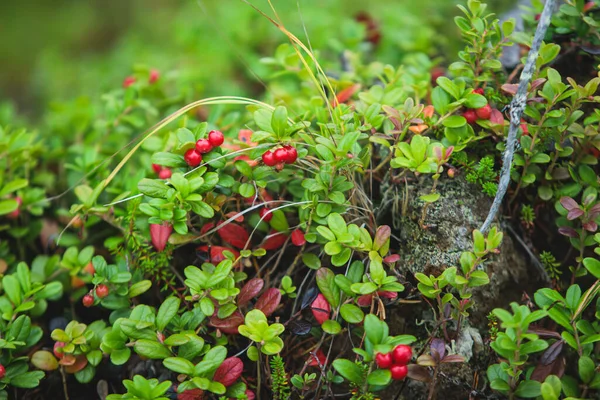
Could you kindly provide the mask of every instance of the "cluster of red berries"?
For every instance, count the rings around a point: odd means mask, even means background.
[[[102,299],[109,295],[109,287],[103,284],[99,284],[101,285],[96,286],[95,292],[97,297],[100,299]],[[95,301],[92,293],[91,291],[83,297],[82,302],[85,307],[89,307],[93,306]]]
[[[153,84],[160,78],[160,74],[158,70],[154,69],[152,69],[149,74],[148,84]],[[137,81],[136,77],[132,76],[129,76],[124,79],[123,84],[123,88],[127,88],[132,85]]]
[[[202,161],[202,154],[208,153],[215,147],[222,145],[224,141],[224,137],[223,133],[219,131],[214,130],[209,132],[207,139],[199,139],[196,143],[194,148],[187,151],[184,155],[184,160],[189,166],[193,168],[198,166]]]
[[[485,120],[489,120],[492,114],[492,110],[491,105],[487,104],[481,108],[475,109],[468,109],[462,114],[469,124],[473,124],[479,119]],[[483,88],[473,89],[473,93],[483,95],[484,93]]]
[[[393,380],[402,380],[408,375],[408,368],[407,366],[412,357],[412,348],[407,345],[398,345],[389,353],[378,353],[375,358],[376,363],[380,369],[389,369]]]
[[[297,160],[298,156],[297,150],[293,147],[289,145],[286,145],[273,151],[269,150],[262,154],[262,159],[265,165],[270,166],[276,166],[281,167],[285,164],[292,164]]]
[[[155,173],[157,173],[159,178],[162,179],[168,179],[171,177],[172,173],[170,169],[157,164],[152,164],[152,167]]]

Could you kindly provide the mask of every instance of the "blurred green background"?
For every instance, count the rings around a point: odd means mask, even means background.
[[[50,102],[85,97],[96,99],[104,92],[119,86],[135,65],[142,65],[168,73],[172,81],[199,96],[234,94],[259,94],[261,87],[254,75],[265,78],[267,71],[259,58],[271,56],[277,45],[286,41],[285,36],[256,11],[239,0],[4,0],[0,4],[0,102],[12,104],[18,113],[34,120],[38,119]],[[366,29],[353,18],[360,12],[367,12],[379,25],[382,34],[379,46],[366,52],[374,59],[393,64],[399,64],[405,55],[412,52],[423,52],[429,55],[452,54],[460,45],[453,19],[459,12],[455,6],[460,0],[272,0],[279,15],[289,29],[306,42],[303,21],[313,48],[323,50],[322,55],[335,59],[343,49],[360,47]],[[489,5],[492,11],[506,10],[512,2],[499,0]],[[254,5],[271,14],[267,0],[250,0]]]

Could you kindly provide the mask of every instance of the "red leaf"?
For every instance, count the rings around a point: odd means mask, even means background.
[[[294,245],[299,247],[304,245],[306,242],[305,235],[304,237],[304,233],[301,229],[297,229],[292,232],[291,236],[291,240]]]
[[[363,295],[357,298],[357,304],[361,307],[366,307],[370,305],[372,301],[373,295],[371,294],[366,294],[368,295]]]
[[[424,367],[420,366],[416,364],[411,364],[409,365],[408,366],[408,376],[410,379],[419,381],[424,382],[429,382],[430,378],[430,375],[428,369]]]
[[[229,223],[221,226],[217,231],[219,235],[224,242],[233,246],[240,249],[244,249],[249,238],[248,232],[241,226],[237,224],[233,223]]]
[[[316,351],[316,354],[312,352],[310,353],[309,360],[310,360],[308,365],[311,366],[319,367],[320,366],[324,366],[326,362],[326,357],[322,350],[320,349]]]
[[[203,390],[199,389],[190,389],[192,390],[187,390],[182,393],[178,394],[177,397],[178,400],[201,400],[204,398],[204,394]]]
[[[331,309],[330,305],[324,296],[320,293],[311,305],[313,315],[319,324],[323,324],[327,320],[329,319],[330,315]]]
[[[242,223],[244,220],[244,215],[235,211],[232,211],[224,215],[228,219],[233,217],[237,217],[233,220],[239,223]]]
[[[210,317],[210,325],[218,329],[227,334],[238,334],[238,327],[244,323],[244,318],[240,311],[236,311],[231,315],[225,319],[221,319],[217,317]]]
[[[215,227],[215,223],[214,222],[211,222],[204,224],[200,231],[200,234],[203,235],[207,233],[209,231]]]
[[[377,294],[380,298],[384,298],[388,299],[393,300],[397,298],[398,294],[397,292],[385,291],[378,291]]]
[[[283,246],[287,238],[285,234],[278,232],[272,231],[261,244],[260,247],[266,250],[273,250],[278,249]]]
[[[281,299],[281,292],[275,288],[271,288],[266,290],[255,304],[255,308],[260,310],[268,317],[273,314],[276,309],[280,303]]]
[[[228,251],[232,253],[236,259],[240,256],[240,253],[234,249],[221,246],[210,246],[210,263],[218,263],[222,261],[226,258],[223,253],[224,251]],[[208,253],[209,247],[205,245],[204,246],[200,246],[196,249],[203,252]]]
[[[338,93],[337,93],[336,97],[331,103],[332,107],[336,108],[338,104],[343,103],[344,103],[349,100],[352,96],[361,86],[360,84],[356,84],[344,89]]]
[[[65,371],[68,373],[73,374],[82,370],[87,366],[88,362],[87,357],[83,354],[81,354],[77,356],[75,362],[71,365],[65,366]]]
[[[166,246],[169,237],[173,229],[171,225],[166,222],[162,224],[151,224],[150,227],[151,241],[155,248],[159,251],[163,251]]]
[[[222,383],[226,387],[228,387],[235,383],[240,377],[242,374],[244,366],[242,360],[236,357],[231,357],[224,360],[222,364],[218,367],[212,379],[214,381]]]
[[[500,125],[504,125],[504,115],[498,110],[494,108],[493,107],[490,117],[490,122],[493,124]]]
[[[245,305],[252,299],[257,296],[262,289],[264,285],[264,280],[260,278],[253,278],[248,281],[242,288],[237,298],[237,304],[241,307]]]
[[[391,235],[391,229],[390,227],[386,225],[381,225],[383,226],[378,227],[374,238],[373,249],[375,250],[379,250],[389,239]]]
[[[570,197],[566,196],[562,197],[561,196],[560,202],[563,207],[568,211],[574,210],[575,209],[579,209],[579,205],[575,200]]]
[[[245,393],[248,398],[248,400],[255,400],[255,396],[254,392],[250,391],[252,390],[247,389]]]
[[[400,256],[397,254],[393,254],[384,258],[383,260],[385,263],[392,264],[400,260]]]

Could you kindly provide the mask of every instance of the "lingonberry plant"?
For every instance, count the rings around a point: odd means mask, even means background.
[[[110,399],[386,398],[461,399],[494,396],[553,399],[596,397],[600,384],[595,346],[599,340],[600,246],[597,155],[600,147],[596,57],[598,8],[582,1],[566,1],[552,19],[543,44],[533,42],[531,28],[516,33],[514,20],[500,21],[478,0],[468,0],[455,21],[467,45],[446,69],[423,54],[408,55],[398,67],[371,60],[367,49],[375,44],[372,23],[355,38],[363,44],[343,51],[343,63],[304,44],[277,19],[270,19],[289,39],[263,67],[271,73],[263,100],[234,96],[212,97],[185,104],[186,96],[172,92],[168,74],[141,67],[102,98],[102,114],[86,113],[80,127],[77,111],[51,111],[49,138],[12,127],[0,128],[0,271],[3,275],[0,296],[0,399],[53,382],[44,375],[55,374],[67,398],[74,385],[110,380]],[[501,64],[502,51],[513,45],[540,50],[514,68]],[[508,191],[498,225],[479,229],[494,198]],[[564,60],[577,54],[590,68],[572,71]],[[515,82],[522,68],[532,74],[523,73],[521,89]],[[517,147],[505,141],[516,130]],[[132,135],[150,126],[149,130],[131,142]],[[480,380],[462,382],[467,374]]]

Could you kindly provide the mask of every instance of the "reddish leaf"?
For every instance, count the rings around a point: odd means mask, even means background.
[[[280,303],[281,299],[281,292],[275,288],[271,288],[266,290],[255,304],[255,309],[261,310],[267,317],[274,313],[276,309]]]
[[[465,362],[465,358],[463,356],[456,354],[452,355],[449,355],[444,358],[441,362],[444,363],[463,363]]]
[[[311,305],[313,315],[319,324],[323,324],[327,320],[329,319],[331,310],[330,304],[322,294],[319,294],[316,298]]]
[[[397,292],[385,291],[378,291],[377,293],[378,297],[388,299],[393,300],[397,298],[398,294]]]
[[[317,367],[322,366],[324,366],[326,362],[326,357],[322,350],[321,351],[320,349],[316,351],[316,354],[312,352],[310,353],[309,358],[310,356],[308,365],[311,366]]]
[[[578,236],[578,234],[576,230],[570,227],[564,226],[566,227],[560,227],[558,230],[559,233],[563,235],[568,237],[577,238]]]
[[[256,397],[255,396],[254,392],[250,391],[252,390],[247,389],[245,392],[246,396],[247,396],[248,400],[255,400]]]
[[[240,377],[242,374],[244,366],[242,360],[236,357],[231,357],[224,360],[222,364],[216,370],[212,380],[218,382],[222,383],[226,387],[228,387],[235,383]]]
[[[500,111],[494,108],[493,107],[490,117],[490,122],[493,124],[500,125],[504,125],[504,120],[505,122],[504,115]]]
[[[508,94],[515,95],[517,91],[518,85],[519,84],[504,84],[501,86],[501,90]]]
[[[547,365],[555,361],[562,351],[564,343],[562,339],[554,343],[545,350],[540,359],[540,364]]]
[[[203,235],[207,233],[209,231],[215,227],[215,223],[214,222],[211,222],[204,224],[200,231],[200,234]]]
[[[291,240],[294,245],[299,247],[304,245],[306,242],[305,235],[304,237],[304,233],[301,229],[297,229],[292,232],[291,236]]]
[[[561,356],[556,359],[552,362],[547,365],[541,363],[537,365],[531,375],[530,379],[535,380],[539,382],[544,382],[546,378],[550,375],[555,375],[561,378],[565,371],[565,358]]]
[[[166,246],[169,237],[173,229],[171,225],[166,222],[162,224],[151,224],[150,227],[151,241],[155,248],[159,251],[163,251]]]
[[[225,319],[221,319],[215,316],[210,318],[210,325],[218,329],[227,334],[238,334],[238,327],[244,323],[244,318],[240,311],[236,311],[231,315]]]
[[[349,100],[356,91],[360,89],[361,85],[360,84],[356,84],[344,89],[338,93],[337,93],[336,97],[331,103],[332,107],[337,107],[340,103],[344,103]]]
[[[378,227],[375,235],[374,240],[373,246],[374,250],[378,251],[389,239],[391,235],[391,229],[390,227],[386,225],[381,225],[383,226]]]
[[[427,368],[420,366],[416,364],[411,364],[409,365],[408,366],[408,375],[407,375],[410,379],[419,381],[424,382],[429,382],[430,380],[430,375]]]
[[[365,295],[359,296],[356,302],[361,307],[365,307],[370,306],[372,301],[373,296],[372,294],[369,294]]]
[[[221,246],[210,246],[210,263],[218,263],[222,261],[226,258],[223,253],[224,251],[228,251],[232,253],[236,259],[241,255],[237,250]],[[205,245],[203,246],[199,246],[196,250],[203,252],[208,253],[209,247]]]
[[[245,305],[252,299],[257,296],[262,289],[264,285],[264,280],[260,278],[253,278],[248,281],[242,288],[237,298],[237,304],[241,307]]]
[[[598,228],[598,226],[596,222],[594,221],[590,221],[583,223],[583,225],[582,225],[584,229],[590,232],[595,232]]]
[[[393,254],[384,258],[383,260],[385,263],[392,264],[400,260],[400,256],[397,254]]]
[[[87,358],[86,358],[85,354],[81,354],[77,356],[74,364],[66,366],[64,370],[68,373],[73,374],[82,370],[87,366],[88,362]]]
[[[579,205],[575,200],[570,197],[566,196],[564,196],[560,198],[560,202],[563,207],[567,210],[570,211],[575,209],[579,209]]]
[[[203,390],[199,389],[190,389],[192,390],[187,390],[182,393],[178,394],[177,397],[178,400],[200,400],[204,399],[204,394]]]
[[[282,247],[288,237],[284,234],[276,231],[272,231],[264,240],[259,247],[264,249],[268,251],[278,249]]]
[[[233,223],[229,223],[221,226],[217,231],[219,235],[224,242],[233,246],[240,249],[244,249],[249,238],[248,232],[241,226],[237,224]]]
[[[572,220],[576,219],[580,217],[584,214],[584,211],[578,208],[576,209],[572,209],[568,211],[567,218],[568,220]]]
[[[228,219],[233,217],[237,217],[233,220],[239,223],[242,223],[244,220],[244,215],[235,211],[232,211],[224,215]]]

